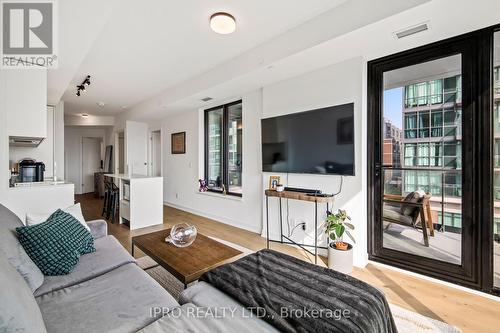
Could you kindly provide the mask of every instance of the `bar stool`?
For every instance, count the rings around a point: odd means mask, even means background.
[[[112,188],[111,183],[112,185],[112,182],[109,177],[104,176],[104,190],[105,188],[104,195],[104,199],[102,212],[101,216],[106,217],[104,218],[109,219],[110,213],[110,204],[111,200],[110,199]]]
[[[119,192],[119,188],[113,183],[111,183],[110,197],[109,212],[111,215],[112,223],[115,223],[115,220],[119,211],[119,196],[120,198]]]

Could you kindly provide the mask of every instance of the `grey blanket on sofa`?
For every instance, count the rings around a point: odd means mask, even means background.
[[[262,250],[232,263],[221,266],[206,273],[199,279],[207,282],[235,299],[282,332],[349,332],[372,333],[393,333],[397,332],[387,301],[381,291],[357,279],[341,273],[305,262],[296,258],[271,250]]]

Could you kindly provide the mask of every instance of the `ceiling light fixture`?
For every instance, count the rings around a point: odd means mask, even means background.
[[[77,85],[77,89],[76,96],[81,96],[81,93],[86,91],[86,86],[88,86],[91,84],[90,79],[90,75],[87,75],[85,79],[84,79],[80,85]]]
[[[210,20],[210,26],[213,31],[219,34],[229,34],[233,33],[236,29],[236,21],[234,17],[228,13],[222,12],[218,12],[211,15]]]
[[[84,114],[81,115],[82,118],[86,119],[90,116],[89,115],[84,113]]]

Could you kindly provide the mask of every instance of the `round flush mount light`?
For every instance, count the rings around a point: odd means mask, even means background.
[[[227,13],[223,12],[218,12],[213,14],[210,18],[210,26],[213,31],[219,34],[229,34],[233,33],[236,29],[236,22],[235,18],[231,15]]]

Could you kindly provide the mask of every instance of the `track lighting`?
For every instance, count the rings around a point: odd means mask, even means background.
[[[87,75],[83,82],[79,85],[77,85],[77,89],[76,96],[81,96],[81,93],[86,91],[86,86],[89,86],[91,84],[90,79],[90,75]]]

